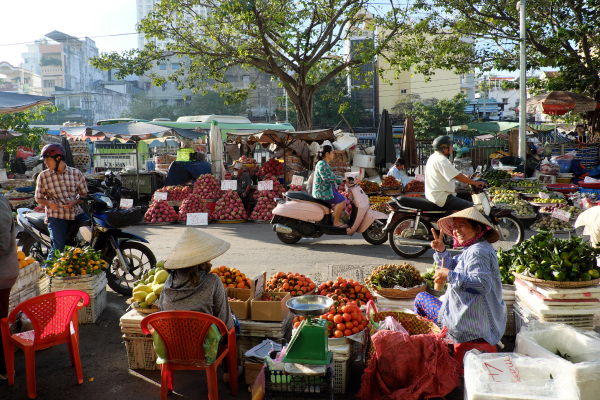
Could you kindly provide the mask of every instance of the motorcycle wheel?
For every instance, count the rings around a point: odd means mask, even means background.
[[[373,245],[381,245],[387,241],[387,233],[383,229],[386,223],[376,220],[362,233],[364,239],[369,243]]]
[[[497,219],[499,222],[499,228],[503,230],[508,236],[504,241],[500,240],[492,245],[497,249],[500,248],[504,250],[508,250],[517,244],[521,243],[524,239],[524,233],[525,229],[521,221],[517,218],[511,215],[508,215]]]
[[[415,217],[411,216],[407,216],[402,218],[401,218],[390,228],[388,233],[390,246],[396,254],[404,258],[415,258],[424,254],[430,247],[400,245],[394,240],[399,239],[412,239],[429,240],[429,234],[431,227],[429,226],[421,220],[416,230],[413,226],[414,226]]]
[[[277,231],[277,236],[283,243],[290,244],[294,244],[298,242],[301,238],[301,236],[296,236],[285,234],[278,232]]]
[[[113,248],[106,255],[105,261],[108,263],[107,274],[108,286],[117,293],[129,296],[132,294],[133,284],[140,279],[145,272],[156,267],[156,259],[153,253],[148,247],[141,243],[128,241],[121,243],[119,248],[127,265],[129,272],[125,274],[119,267],[119,261],[116,253]]]
[[[34,237],[30,236],[30,237],[26,239],[22,246],[22,251],[28,256],[33,257],[37,261],[43,266],[48,256],[50,249],[40,242],[36,241]]]

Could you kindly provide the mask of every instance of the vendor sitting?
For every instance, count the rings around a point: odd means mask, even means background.
[[[244,206],[245,210],[248,210],[248,204],[249,198],[248,193],[252,184],[252,180],[249,174],[244,172],[242,168],[243,167],[241,163],[237,163],[233,166],[235,171],[232,178],[237,181],[237,192],[241,199]]]
[[[165,267],[170,273],[165,283],[159,299],[159,306],[162,311],[180,310],[201,312],[215,316],[224,322],[229,331],[236,323],[228,302],[227,296],[221,280],[217,275],[210,273],[212,265],[210,261],[224,253],[230,248],[230,244],[216,237],[197,229],[187,228],[166,260]],[[243,367],[238,367],[238,377],[243,371]],[[223,380],[228,381],[230,377],[226,373]]]
[[[403,187],[407,185],[411,180],[405,173],[404,170],[406,162],[403,158],[397,158],[393,166],[388,170],[388,176],[392,176],[401,183]]]
[[[458,343],[474,341],[484,341],[493,346],[499,342],[505,331],[507,316],[506,306],[502,298],[502,290],[500,272],[496,252],[491,244],[499,240],[499,234],[474,206],[439,220],[438,225],[442,229],[439,238],[432,228],[434,239],[430,246],[435,250],[434,259],[439,269],[435,272],[434,283],[442,285],[448,283],[445,294],[439,299],[426,292],[419,293],[415,300],[415,313],[448,328],[449,335]],[[445,247],[443,239],[445,234],[450,235],[454,238],[454,247],[465,248],[460,255],[452,257]]]

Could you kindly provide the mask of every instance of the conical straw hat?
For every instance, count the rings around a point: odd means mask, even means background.
[[[453,218],[463,218],[472,220],[483,224],[491,228],[492,232],[486,236],[486,240],[491,243],[493,243],[499,240],[499,234],[489,221],[474,207],[472,207],[467,209],[457,212],[447,217],[443,218],[438,221],[438,227],[447,235],[452,236],[453,222]]]
[[[197,229],[191,228],[187,228],[169,255],[164,266],[167,269],[180,269],[189,267],[213,260],[227,251],[230,247],[230,243]]]

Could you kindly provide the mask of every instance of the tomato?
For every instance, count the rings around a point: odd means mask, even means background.
[[[344,336],[344,332],[341,331],[341,330],[336,330],[334,333],[334,335],[336,338],[340,338]]]
[[[344,320],[345,321],[350,321],[352,318],[350,314],[348,313],[344,313],[343,312],[342,317]]]
[[[301,324],[299,323],[301,322],[295,322],[293,325],[296,330],[299,326]]]
[[[327,314],[327,320],[330,321],[334,321],[334,315],[332,314]]]
[[[348,336],[352,335],[352,331],[350,329],[346,329],[344,332],[345,337],[346,336]]]
[[[338,314],[333,317],[333,321],[337,324],[338,324],[343,322],[343,316]]]
[[[358,318],[358,316],[356,312],[352,312],[351,315],[351,319],[353,320],[357,320]]]
[[[352,330],[353,334],[356,334],[360,332],[359,328],[358,327],[354,327]]]
[[[337,329],[338,329],[342,331],[343,331],[347,328],[346,327],[343,323],[339,323],[336,325]]]
[[[351,307],[347,305],[342,307],[342,312],[345,313],[351,313],[352,311]]]
[[[351,329],[355,326],[354,325],[351,321],[347,322],[345,324],[346,329]]]

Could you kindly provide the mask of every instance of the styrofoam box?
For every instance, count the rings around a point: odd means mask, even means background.
[[[358,154],[354,154],[353,166],[357,167],[370,168],[374,168],[375,166],[375,156],[366,155]]]

